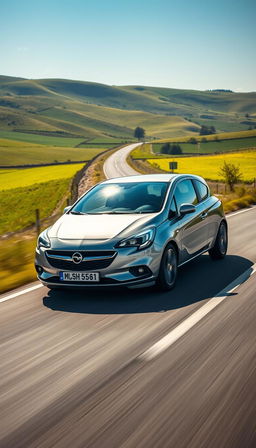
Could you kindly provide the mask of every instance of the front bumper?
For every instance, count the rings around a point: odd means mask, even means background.
[[[142,252],[132,248],[118,250],[110,265],[104,268],[95,268],[89,263],[90,269],[84,267],[80,270],[79,265],[74,265],[65,270],[61,264],[61,268],[56,267],[56,263],[51,261],[47,253],[47,249],[41,248],[36,250],[35,264],[38,275],[38,279],[47,287],[76,288],[94,288],[117,287],[124,286],[130,288],[136,288],[154,285],[158,274],[161,259],[161,255],[157,253],[153,245]],[[64,271],[89,272],[100,272],[100,282],[69,282],[60,280],[60,272]],[[79,251],[79,248],[73,248],[73,252]]]

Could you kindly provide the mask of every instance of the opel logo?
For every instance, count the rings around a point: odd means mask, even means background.
[[[74,254],[73,252],[72,259],[75,264],[77,264],[81,263],[81,262],[83,258],[82,254],[78,252],[75,252]]]

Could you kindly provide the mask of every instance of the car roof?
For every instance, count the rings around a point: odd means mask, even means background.
[[[171,182],[175,179],[180,178],[186,178],[189,176],[190,178],[194,178],[204,182],[206,181],[202,178],[198,176],[189,174],[173,174],[169,173],[171,174],[148,174],[134,175],[125,177],[121,177],[109,179],[103,182],[104,183],[128,183],[157,182]]]

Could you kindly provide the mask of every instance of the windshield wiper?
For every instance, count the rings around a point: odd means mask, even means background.
[[[71,211],[70,214],[79,215],[85,215],[85,213],[78,211]]]

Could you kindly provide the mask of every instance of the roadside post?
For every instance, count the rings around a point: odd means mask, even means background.
[[[37,209],[35,210],[36,220],[36,230],[38,236],[40,232],[40,213],[39,209]]]

